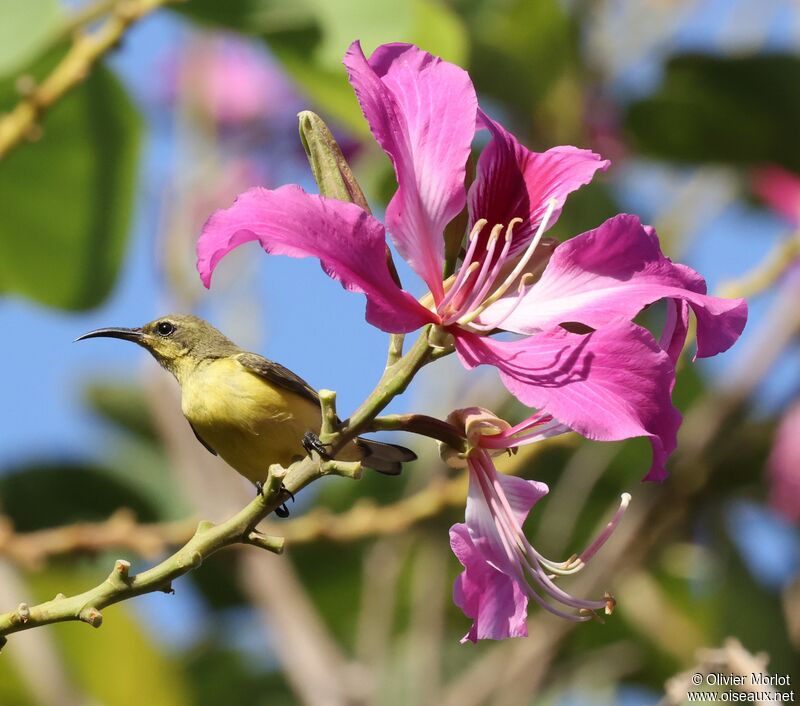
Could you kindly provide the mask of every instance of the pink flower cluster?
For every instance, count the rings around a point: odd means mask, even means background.
[[[392,161],[399,185],[386,210],[386,226],[356,205],[306,193],[294,184],[274,190],[254,188],[242,193],[231,208],[216,212],[208,221],[198,242],[198,269],[207,287],[219,259],[237,246],[256,239],[268,253],[318,258],[325,272],[348,289],[367,295],[366,320],[387,332],[405,333],[433,323],[454,347],[465,368],[494,365],[507,389],[534,412],[526,423],[534,437],[573,430],[592,440],[616,440],[645,435],[654,449],[648,480],[664,479],[666,459],[675,447],[680,416],[671,403],[676,360],[686,340],[690,310],[697,322],[697,357],[711,356],[728,349],[738,339],[747,319],[746,302],[709,296],[700,274],[663,256],[655,231],[633,215],[620,215],[560,245],[545,236],[572,193],[610,165],[592,151],[566,146],[534,153],[480,109],[471,79],[464,70],[408,44],[381,45],[367,60],[357,42],[348,49],[343,62],[373,136]],[[576,600],[558,591],[548,575],[576,568],[547,561],[523,542],[520,526],[532,504],[547,491],[544,485],[496,476],[484,446],[503,442],[489,434],[469,457],[471,485],[467,524],[454,527],[453,547],[467,569],[457,583],[456,600],[475,621],[469,638],[523,635],[525,609],[530,579],[548,595],[584,615],[608,603]],[[395,282],[386,264],[386,231],[400,254],[427,285],[429,293],[419,301]],[[468,216],[467,238],[455,274],[444,278],[444,228],[466,208]],[[667,320],[658,339],[631,320],[646,307],[660,299],[667,302]],[[466,165],[477,131],[487,130],[491,139],[478,158],[476,180],[465,188]],[[519,335],[515,340],[493,337],[502,331]]]

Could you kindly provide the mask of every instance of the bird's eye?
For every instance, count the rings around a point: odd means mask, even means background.
[[[157,324],[157,330],[158,334],[165,337],[171,335],[175,330],[175,326],[171,323],[167,321],[162,321]]]

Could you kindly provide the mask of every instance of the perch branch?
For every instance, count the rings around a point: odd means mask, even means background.
[[[130,574],[130,563],[122,559],[117,560],[110,574],[101,584],[82,593],[68,597],[60,594],[53,599],[34,606],[21,603],[17,609],[0,615],[0,639],[11,633],[57,622],[70,621],[81,621],[98,628],[102,622],[102,609],[117,602],[150,592],[171,592],[173,580],[198,567],[206,557],[226,546],[239,542],[265,547],[268,540],[255,540],[253,536],[255,525],[284,501],[286,495],[281,489],[281,482],[287,471],[279,466],[273,466],[264,492],[233,517],[219,525],[201,521],[190,541],[174,554],[152,568],[135,575]],[[291,484],[291,491],[299,490],[303,479],[313,478],[315,461],[305,459],[289,467],[296,482]],[[269,548],[274,551],[280,551],[279,543],[276,539]],[[287,488],[290,482],[287,476]]]
[[[286,468],[276,465],[271,466],[262,493],[230,519],[218,525],[205,521],[200,523],[191,539],[178,551],[154,567],[136,575],[130,574],[130,562],[118,560],[108,577],[100,585],[69,598],[60,594],[52,600],[33,606],[22,603],[16,609],[0,615],[0,648],[5,644],[5,636],[15,632],[58,622],[83,621],[97,628],[102,622],[101,610],[107,606],[142,594],[160,591],[171,592],[173,580],[199,566],[205,558],[222,548],[235,544],[249,544],[276,552],[282,551],[283,539],[262,534],[254,529],[262,520],[294,494],[319,477],[332,474],[353,478],[360,477],[360,462],[326,461],[308,456]],[[428,338],[430,327],[426,327],[410,351],[384,374],[369,397],[328,441],[333,456],[371,424],[373,420],[395,396],[404,391],[417,371],[431,359]]]

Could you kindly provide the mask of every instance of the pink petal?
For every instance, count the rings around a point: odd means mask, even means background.
[[[367,295],[366,320],[383,330],[398,333],[411,331],[431,321],[431,313],[409,294],[398,287],[389,273],[386,263],[384,226],[356,205],[306,193],[296,185],[288,185],[275,190],[253,188],[241,194],[230,208],[215,212],[205,224],[197,246],[199,272],[206,287],[210,285],[211,276],[220,259],[235,247],[257,239],[268,253],[299,257],[319,257],[323,270],[350,291],[362,292]]]
[[[533,505],[546,495],[549,491],[548,486],[544,483],[537,481],[525,479],[496,472],[496,480],[500,484],[518,524],[522,527]]]
[[[670,299],[667,303],[667,316],[659,344],[667,353],[675,364],[682,352],[689,328],[689,305],[684,301]]]
[[[498,341],[464,333],[457,335],[456,345],[459,356],[468,369],[486,363],[497,367],[505,385],[520,401],[547,413],[587,438],[601,440],[617,440],[640,436],[649,436],[653,450],[653,463],[646,480],[662,480],[666,475],[664,464],[675,446],[680,415],[670,402],[675,373],[672,361],[647,331],[627,321],[619,320],[587,335],[574,334],[558,327],[517,341]]]
[[[473,622],[470,631],[462,640],[476,642],[480,639],[501,639],[527,636],[527,595],[512,577],[497,570],[486,561],[471,539],[469,531],[465,524],[457,524],[450,528],[451,547],[465,569],[454,582],[453,600]]]
[[[464,70],[407,44],[392,44],[379,47],[367,63],[358,41],[354,42],[343,58],[350,80],[373,135],[393,162],[399,187],[386,210],[386,223],[398,251],[427,283],[437,302],[443,297],[442,276],[445,226],[463,209],[466,198],[464,184],[466,164],[475,130],[477,101],[472,83]]]
[[[550,199],[555,199],[556,205],[549,225],[555,223],[569,194],[591,181],[597,170],[605,171],[611,163],[591,151],[569,146],[551,148],[543,153],[532,152],[519,143],[511,133],[479,111],[482,124],[490,130],[493,138],[480,155],[476,179],[470,189],[468,199],[471,223],[485,217],[490,228],[496,224],[506,224],[516,217],[524,219],[514,230],[514,241],[508,255],[516,254],[529,243],[541,221]]]
[[[473,542],[481,552],[485,560],[502,572],[512,574],[518,569],[518,560],[515,555],[509,556],[510,545],[507,539],[509,531],[505,530],[497,516],[498,509],[490,507],[489,497],[497,497],[499,485],[520,528],[523,524],[532,506],[548,492],[548,487],[544,484],[498,473],[488,453],[481,450],[474,450],[469,457],[469,488],[465,514],[466,525],[469,529]],[[494,492],[487,492],[486,487],[494,488]]]
[[[697,317],[697,357],[708,357],[726,350],[737,340],[747,321],[747,303],[742,299],[725,299],[706,295],[706,284],[702,277],[689,267],[674,263],[662,254],[654,229],[642,225],[636,216],[623,214],[609,219],[598,228],[571,239],[556,248],[540,280],[526,293],[522,302],[501,325],[504,329],[520,333],[530,333],[568,322],[578,322],[596,329],[617,318],[633,318],[646,306],[662,298],[669,298],[687,302]],[[512,309],[513,301],[509,296],[495,303],[481,317],[482,325],[499,321]],[[670,346],[682,345],[681,341],[670,340]],[[685,339],[685,327],[677,330]]]
[[[755,170],[751,178],[753,191],[770,207],[789,221],[795,226],[800,225],[800,176],[777,166],[770,166]]]

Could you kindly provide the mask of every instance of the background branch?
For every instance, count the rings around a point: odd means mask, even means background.
[[[74,554],[118,550],[129,550],[146,559],[157,558],[172,548],[184,544],[192,538],[197,525],[196,518],[158,523],[138,523],[132,511],[122,508],[104,521],[79,523],[29,532],[15,533],[8,517],[0,517],[0,555],[27,569],[39,569],[49,560]],[[462,474],[450,480],[438,473],[424,488],[396,502],[380,505],[367,498],[357,501],[351,509],[336,514],[325,508],[316,508],[297,518],[284,521],[265,521],[259,525],[265,535],[279,535],[291,544],[302,544],[322,540],[337,542],[348,542],[373,537],[396,534],[438,515],[449,507],[464,506],[467,490],[467,478]],[[503,468],[504,473],[517,474],[540,452],[552,447],[574,444],[576,437],[560,436],[521,449]]]
[[[98,60],[117,45],[128,28],[144,17],[165,5],[179,0],[121,0],[113,6],[112,14],[100,27],[89,33],[78,31],[68,52],[47,77],[39,84],[26,89],[21,101],[8,113],[0,118],[0,158],[25,139],[34,139],[39,135],[38,123],[44,112],[55,104],[60,98],[84,81]],[[91,13],[84,21],[95,19]],[[98,10],[106,10],[105,4]]]
[[[767,255],[761,262],[738,279],[724,284],[720,289],[720,296],[735,298],[749,298],[757,295],[774,286],[789,269],[800,261],[800,231],[786,239],[779,242]]]
[[[163,555],[166,551],[189,541],[197,525],[197,520],[186,520],[158,523],[138,523],[133,512],[127,509],[120,509],[103,522],[85,522],[22,533],[15,532],[10,520],[6,517],[0,518],[0,555],[27,569],[39,569],[48,561],[54,558],[80,553],[95,553],[112,549],[129,550],[146,559],[153,559]]]

